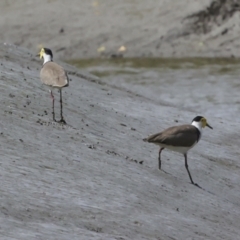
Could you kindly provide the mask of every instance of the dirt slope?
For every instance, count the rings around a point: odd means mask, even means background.
[[[215,130],[206,130],[200,144],[189,153],[189,165],[194,180],[204,188],[204,191],[190,184],[184,165],[182,156],[167,151],[163,153],[163,167],[169,174],[157,170],[157,148],[142,141],[143,137],[176,123],[173,119],[179,119],[179,124],[191,121],[195,114],[165,105],[102,83],[92,76],[86,75],[87,80],[79,77],[82,73],[70,66],[65,65],[70,74],[70,87],[64,90],[64,115],[69,125],[63,127],[57,124],[52,124],[50,112],[51,101],[48,92],[40,85],[39,72],[42,63],[25,49],[7,45],[0,45],[1,63],[0,67],[1,77],[1,123],[0,138],[1,158],[0,179],[1,183],[0,212],[0,239],[11,239],[60,239],[105,239],[129,240],[152,239],[239,239],[239,216],[240,212],[239,195],[240,182],[239,167],[239,139],[234,135],[239,124],[237,119],[225,122],[219,122],[209,119]]]

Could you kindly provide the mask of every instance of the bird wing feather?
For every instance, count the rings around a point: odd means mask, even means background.
[[[176,146],[186,147],[194,145],[199,139],[200,135],[200,131],[195,127],[191,125],[180,125],[182,126],[177,126],[171,127],[167,129],[162,132],[155,134],[152,135],[145,139],[145,141],[157,144],[161,144],[165,145]]]
[[[40,75],[41,81],[45,84],[53,87],[60,88],[65,87],[69,85],[69,81],[68,76],[64,69],[61,66],[54,62],[48,62],[44,64],[42,70],[41,68]]]

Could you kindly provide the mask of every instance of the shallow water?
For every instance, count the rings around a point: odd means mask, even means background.
[[[239,70],[240,60],[236,59],[206,59],[202,58],[174,59],[126,59],[122,58],[109,60],[101,59],[77,60],[70,61],[76,66],[100,77],[102,81],[125,88],[160,103],[192,111],[205,116],[211,116],[211,120],[215,117],[228,119],[235,118],[239,116],[240,105],[238,104],[240,101],[239,90],[240,92]]]

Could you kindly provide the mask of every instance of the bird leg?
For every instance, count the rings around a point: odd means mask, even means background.
[[[59,92],[60,90],[60,112],[61,118],[59,122],[64,123],[62,124],[66,124],[66,122],[63,117],[62,104],[62,91],[60,88]]]
[[[52,92],[52,90],[50,90],[50,92],[52,100],[52,111],[53,117],[53,121],[56,122],[54,108],[54,100],[55,102],[54,96]]]
[[[164,151],[164,148],[162,146],[159,151],[159,159],[158,157],[159,165],[159,171],[161,168],[161,153],[163,149]]]
[[[192,184],[198,186],[198,184],[195,184],[192,179],[190,172],[188,168],[187,158],[187,154],[184,154],[185,162],[185,166],[189,176],[190,180]]]

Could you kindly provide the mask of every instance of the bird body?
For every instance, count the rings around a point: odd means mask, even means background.
[[[167,129],[162,132],[155,134],[154,134],[143,140],[147,142],[153,143],[160,146],[161,147],[169,149],[173,151],[179,152],[182,153],[187,153],[188,150],[195,146],[200,139],[201,137],[201,130],[196,127],[192,125],[189,124],[187,125],[174,126]]]
[[[40,72],[40,78],[43,84],[47,85],[53,88],[61,88],[69,86],[69,80],[67,74],[63,68],[55,62],[49,61],[44,64]]]
[[[205,118],[201,116],[198,116],[193,119],[191,124],[188,124],[170,127],[163,131],[152,135],[148,137],[143,139],[143,141],[151,143],[153,143],[160,146],[159,155],[159,169],[161,169],[161,153],[165,148],[173,151],[178,152],[183,154],[185,159],[185,166],[192,184],[198,185],[193,182],[190,172],[188,168],[187,157],[187,152],[192,148],[200,141],[202,134],[202,128],[206,127],[206,126],[212,129],[212,128],[207,122],[206,118]]]

